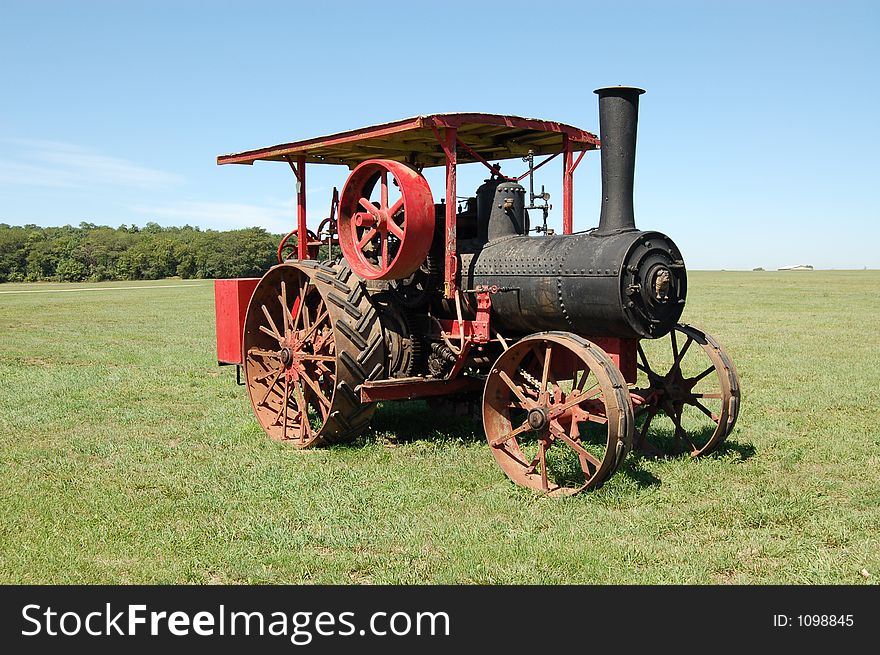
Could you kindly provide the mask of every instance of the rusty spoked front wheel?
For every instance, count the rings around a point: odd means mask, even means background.
[[[385,355],[382,334],[377,312],[369,301],[362,284],[347,266],[331,266],[309,261],[277,265],[265,275],[255,289],[247,311],[243,344],[245,378],[254,414],[269,437],[303,448],[339,441],[354,436],[365,428],[375,410],[373,404],[361,403],[356,390],[363,381],[383,375]]]
[[[631,445],[633,420],[632,405],[623,376],[604,351],[588,341],[566,332],[543,332],[524,338],[502,354],[491,369],[485,385],[483,401],[483,418],[485,433],[494,457],[504,472],[516,483],[552,496],[573,494],[586,489],[598,487],[610,477],[624,458]]]
[[[632,391],[636,420],[642,423],[637,427],[636,446],[648,455],[661,456],[687,453],[694,457],[708,454],[716,450],[733,429],[739,412],[740,384],[736,369],[729,355],[714,338],[693,326],[677,324],[667,338],[640,342],[638,350],[639,381]]]

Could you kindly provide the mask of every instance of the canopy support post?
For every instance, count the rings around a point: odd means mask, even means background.
[[[457,289],[456,281],[457,269],[456,223],[457,149],[457,127],[447,125],[442,136],[435,126],[431,126],[444,152],[446,163],[445,232],[444,285],[444,297],[448,299],[455,297]]]
[[[308,248],[308,233],[306,219],[306,154],[298,155],[296,165],[290,155],[284,156],[290,166],[296,178],[297,204],[297,257],[301,260],[305,260],[309,259]]]

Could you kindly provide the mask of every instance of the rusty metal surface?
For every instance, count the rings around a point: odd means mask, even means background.
[[[650,360],[641,344],[638,346],[639,368],[642,373],[638,385],[630,392],[637,407],[636,418],[643,420],[636,439],[636,446],[649,455],[660,456],[682,454],[686,453],[693,457],[705,455],[715,451],[732,430],[738,417],[741,390],[737,371],[729,355],[713,337],[693,326],[678,324],[669,336],[669,357]],[[650,431],[657,415],[666,415],[672,422],[672,437]]]
[[[282,264],[273,268],[260,280],[249,303],[243,336],[244,376],[255,415],[268,436],[303,448],[340,441],[354,436],[365,428],[374,410],[374,405],[362,403],[353,390],[369,377],[383,377],[385,357],[381,329],[377,315],[359,281],[346,266],[328,266],[309,261]]]
[[[483,422],[488,443],[496,461],[508,477],[518,484],[552,496],[573,494],[586,489],[598,487],[613,474],[631,447],[633,432],[633,407],[622,376],[602,349],[572,334],[560,332],[543,332],[523,339],[504,352],[492,368],[487,379],[483,399]]]
[[[433,135],[433,129],[454,128],[463,142],[485,159],[501,160],[523,157],[531,149],[537,154],[553,154],[563,150],[563,135],[567,136],[574,150],[595,149],[598,144],[598,138],[588,131],[558,122],[514,116],[478,113],[453,113],[420,116],[309,139],[231,154],[218,156],[217,164],[252,164],[256,161],[286,161],[287,157],[302,155],[308,163],[343,164],[353,168],[361,162],[375,157],[377,152],[383,152],[384,157],[424,167],[445,165],[445,156]],[[479,161],[473,154],[463,153],[459,159],[460,163]]]
[[[458,156],[457,149],[457,127],[447,127],[444,132],[442,140],[436,128],[432,130],[439,141],[444,152],[446,171],[445,222],[444,235],[445,239],[444,294],[445,298],[452,298],[456,292],[458,266],[457,245],[456,197]]]
[[[456,394],[466,392],[475,392],[481,390],[483,386],[483,380],[476,378],[471,378],[462,376],[448,381],[421,377],[399,378],[387,380],[365,382],[360,389],[360,397],[362,402],[370,402],[400,400],[407,400]]]

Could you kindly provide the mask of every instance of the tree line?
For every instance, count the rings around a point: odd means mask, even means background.
[[[280,236],[271,234],[259,227],[227,231],[205,230],[187,225],[180,227],[165,227],[151,222],[142,227],[122,225],[118,228],[82,223],[77,227],[40,227],[35,225],[15,226],[0,223],[0,282],[17,282],[47,280],[62,281],[146,280],[178,276],[182,278],[219,278],[260,276],[276,262],[276,251]]]

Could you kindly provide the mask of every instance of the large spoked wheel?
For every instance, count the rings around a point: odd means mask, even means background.
[[[632,406],[624,377],[603,350],[587,341],[570,333],[546,332],[532,335],[518,342],[502,354],[492,368],[486,382],[483,400],[483,419],[486,436],[493,454],[500,467],[515,483],[553,496],[570,495],[586,489],[597,488],[610,477],[623,460],[631,445],[633,420]]]
[[[740,400],[740,384],[736,369],[730,357],[720,344],[709,335],[692,326],[677,324],[667,338],[640,342],[638,352],[639,381],[632,392],[636,410],[636,420],[643,420],[637,430],[636,445],[649,455],[660,456],[688,453],[694,457],[712,453],[732,431],[738,415]]]
[[[362,278],[372,280],[393,280],[405,278],[418,269],[426,259],[433,238],[434,222],[433,197],[427,182],[421,174],[402,163],[391,160],[368,160],[357,166],[350,175],[340,196],[338,225],[340,245],[350,266]]]
[[[338,441],[355,436],[366,427],[374,411],[374,405],[361,403],[356,388],[366,380],[378,377],[384,372],[384,347],[379,319],[360,282],[346,266],[333,267],[312,262],[279,265],[270,270],[256,287],[247,311],[243,341],[244,373],[252,406],[259,423],[271,438],[290,442],[297,447],[304,448]]]

